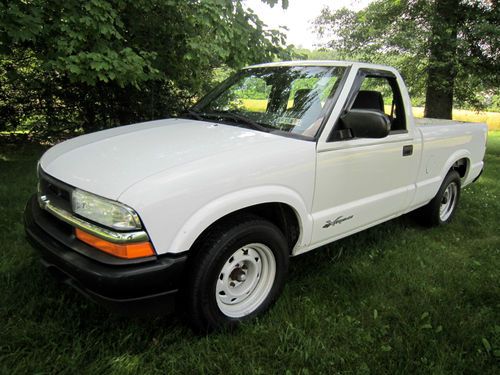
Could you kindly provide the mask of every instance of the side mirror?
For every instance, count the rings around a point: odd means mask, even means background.
[[[389,117],[380,111],[360,109],[352,109],[340,117],[341,120],[346,128],[351,130],[353,136],[359,138],[384,138],[390,133],[391,123]]]

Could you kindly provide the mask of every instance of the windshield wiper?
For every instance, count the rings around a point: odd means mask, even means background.
[[[232,120],[232,121],[246,125],[256,130],[267,132],[271,131],[269,128],[255,121],[237,113],[229,112],[209,112],[207,113],[196,113],[200,116],[205,117],[203,116],[210,117],[215,117]]]
[[[215,118],[228,119],[234,122],[245,125],[259,131],[269,132],[271,129],[255,121],[237,113],[229,112],[198,112],[191,109],[187,109],[183,114],[188,116],[197,120],[203,121],[209,118]]]

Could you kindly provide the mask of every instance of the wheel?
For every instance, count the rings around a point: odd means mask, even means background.
[[[445,178],[437,194],[427,205],[420,209],[420,219],[423,224],[429,226],[436,226],[446,224],[451,221],[456,211],[460,196],[461,188],[461,180],[458,172],[451,170]]]
[[[205,237],[200,241],[193,260],[189,265],[187,286],[183,293],[188,320],[196,331],[205,332],[221,328],[233,328],[243,320],[251,318],[264,312],[275,302],[283,288],[288,268],[289,255],[287,242],[282,232],[273,224],[256,216],[246,216],[224,221],[215,225]]]

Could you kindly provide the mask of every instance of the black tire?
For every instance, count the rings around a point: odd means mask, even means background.
[[[454,217],[459,202],[461,189],[461,180],[458,172],[454,170],[450,170],[446,176],[437,194],[428,204],[417,211],[419,221],[424,225],[429,227],[443,225],[449,223]],[[449,208],[445,216],[441,211],[441,206],[448,204],[448,199],[450,199]],[[457,190],[450,196],[450,190],[446,190],[449,189],[453,189],[453,184]]]
[[[242,320],[246,320],[256,316],[268,310],[281,294],[285,282],[289,261],[289,254],[288,245],[284,235],[275,225],[257,216],[251,215],[244,215],[217,223],[197,244],[193,257],[190,262],[186,282],[186,288],[182,291],[184,308],[188,322],[197,332],[207,332],[221,328],[230,329],[235,328]],[[217,288],[225,287],[229,288],[228,282],[234,288],[234,282],[239,283],[236,287],[239,291],[252,290],[239,297],[242,305],[246,301],[251,301],[247,294],[251,296],[259,291],[268,290],[259,297],[253,297],[255,301],[253,307],[243,316],[229,316],[220,309],[232,308],[228,299],[228,308],[222,300],[230,297],[217,292]],[[275,270],[273,282],[270,277],[259,278],[258,271],[254,271],[252,278],[241,280],[233,279],[235,271],[240,278],[242,272],[250,276],[250,269],[257,270],[259,266],[263,275],[265,262],[271,262],[274,256]],[[255,262],[246,264],[247,260],[239,260],[237,264],[233,259],[241,259],[249,254],[255,254],[251,246],[249,251],[245,246],[250,245],[263,245],[264,257],[254,256]],[[225,272],[229,267],[236,267],[230,272]],[[232,257],[234,266],[230,262]],[[255,285],[253,289],[247,287]]]

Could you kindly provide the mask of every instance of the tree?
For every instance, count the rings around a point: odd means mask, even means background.
[[[238,0],[64,0],[0,0],[0,114],[4,116],[4,129],[33,124],[57,132],[82,128],[89,131],[111,126],[172,115],[191,103],[193,99],[206,89],[214,68],[223,65],[236,69],[245,64],[271,60],[286,53],[284,35],[278,31],[268,30],[259,18]],[[265,0],[274,6],[278,0]]]
[[[485,104],[481,97],[485,91],[498,89],[500,81],[499,50],[500,30],[498,26],[500,19],[497,1],[460,0],[377,0],[357,13],[344,8],[334,12],[325,7],[315,22],[317,33],[332,37],[326,46],[334,49],[342,56],[395,65],[402,71],[414,96],[426,98],[425,113],[430,117],[451,118],[453,103],[478,108]]]
[[[452,118],[454,84],[457,74],[457,41],[459,22],[460,0],[435,0],[434,6],[429,16],[431,29],[429,41],[429,60],[427,72],[426,104],[424,114],[425,117],[430,117],[450,119]]]

